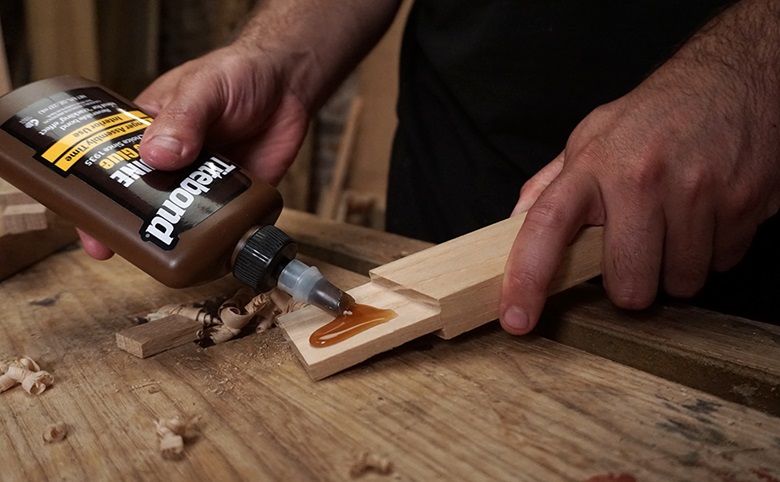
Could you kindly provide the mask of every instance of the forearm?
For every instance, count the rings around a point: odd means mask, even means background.
[[[261,0],[250,19],[233,45],[277,57],[285,71],[281,73],[290,84],[290,88],[311,111],[316,110],[343,78],[374,45],[389,26],[400,4],[400,0],[265,0]]]
[[[660,70],[683,76],[693,90],[707,82],[724,82],[734,88],[732,95],[744,95],[752,97],[756,101],[775,101],[773,107],[780,109],[780,3],[776,0],[742,0],[736,2],[716,16],[686,42],[672,58]]]

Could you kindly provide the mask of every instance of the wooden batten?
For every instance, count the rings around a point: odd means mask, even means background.
[[[202,323],[183,316],[173,314],[157,320],[132,327],[116,333],[116,341],[119,348],[139,358],[146,358],[174,347],[200,339],[198,333],[203,327]]]
[[[370,282],[351,291],[351,295],[360,303],[396,311],[397,318],[359,334],[348,340],[326,347],[312,347],[308,340],[312,332],[330,320],[330,316],[314,307],[280,317],[279,322],[312,378],[320,379],[352,366],[377,354],[428,333],[435,333],[445,339],[449,339],[497,318],[501,283],[508,256],[517,233],[526,216],[520,215],[422,251],[372,270]],[[600,274],[602,227],[590,227],[583,230],[571,245],[551,287],[551,293],[559,292]]]

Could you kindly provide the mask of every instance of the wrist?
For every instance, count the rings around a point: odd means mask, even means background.
[[[270,62],[275,75],[290,93],[296,96],[311,114],[315,112],[344,78],[376,42],[389,25],[397,10],[400,0],[373,0],[369,2],[358,0],[335,2],[328,0],[271,0],[262,2],[231,47],[248,55],[261,57],[261,61]]]

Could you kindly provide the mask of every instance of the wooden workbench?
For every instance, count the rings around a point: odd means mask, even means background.
[[[18,387],[0,395],[0,480],[349,480],[355,454],[364,450],[393,462],[391,474],[365,473],[358,480],[553,480],[600,481],[698,480],[775,482],[780,480],[780,329],[680,305],[657,307],[638,316],[612,309],[596,286],[552,298],[541,334],[513,338],[493,323],[449,342],[428,336],[322,381],[312,383],[277,329],[204,349],[192,343],[147,359],[137,359],[116,348],[114,334],[131,325],[128,316],[175,301],[198,300],[231,291],[237,285],[229,279],[195,289],[175,291],[161,286],[121,259],[96,263],[77,248],[54,255],[0,284],[0,359],[27,354],[56,376],[56,383],[40,396],[29,396]],[[423,248],[424,243],[319,221],[288,211],[278,225],[297,238],[308,253],[359,271]],[[201,433],[177,461],[164,460],[158,451],[154,420],[179,415],[199,417]],[[63,442],[45,445],[42,438],[44,427],[53,422],[66,422],[70,432]],[[346,287],[362,283],[365,275],[321,265],[322,271]]]

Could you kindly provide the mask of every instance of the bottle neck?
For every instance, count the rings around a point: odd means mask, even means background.
[[[297,245],[291,238],[273,225],[264,225],[250,230],[241,240],[234,251],[232,262],[234,276],[239,280],[260,292],[266,292],[277,285],[277,281],[283,269],[297,255]]]

